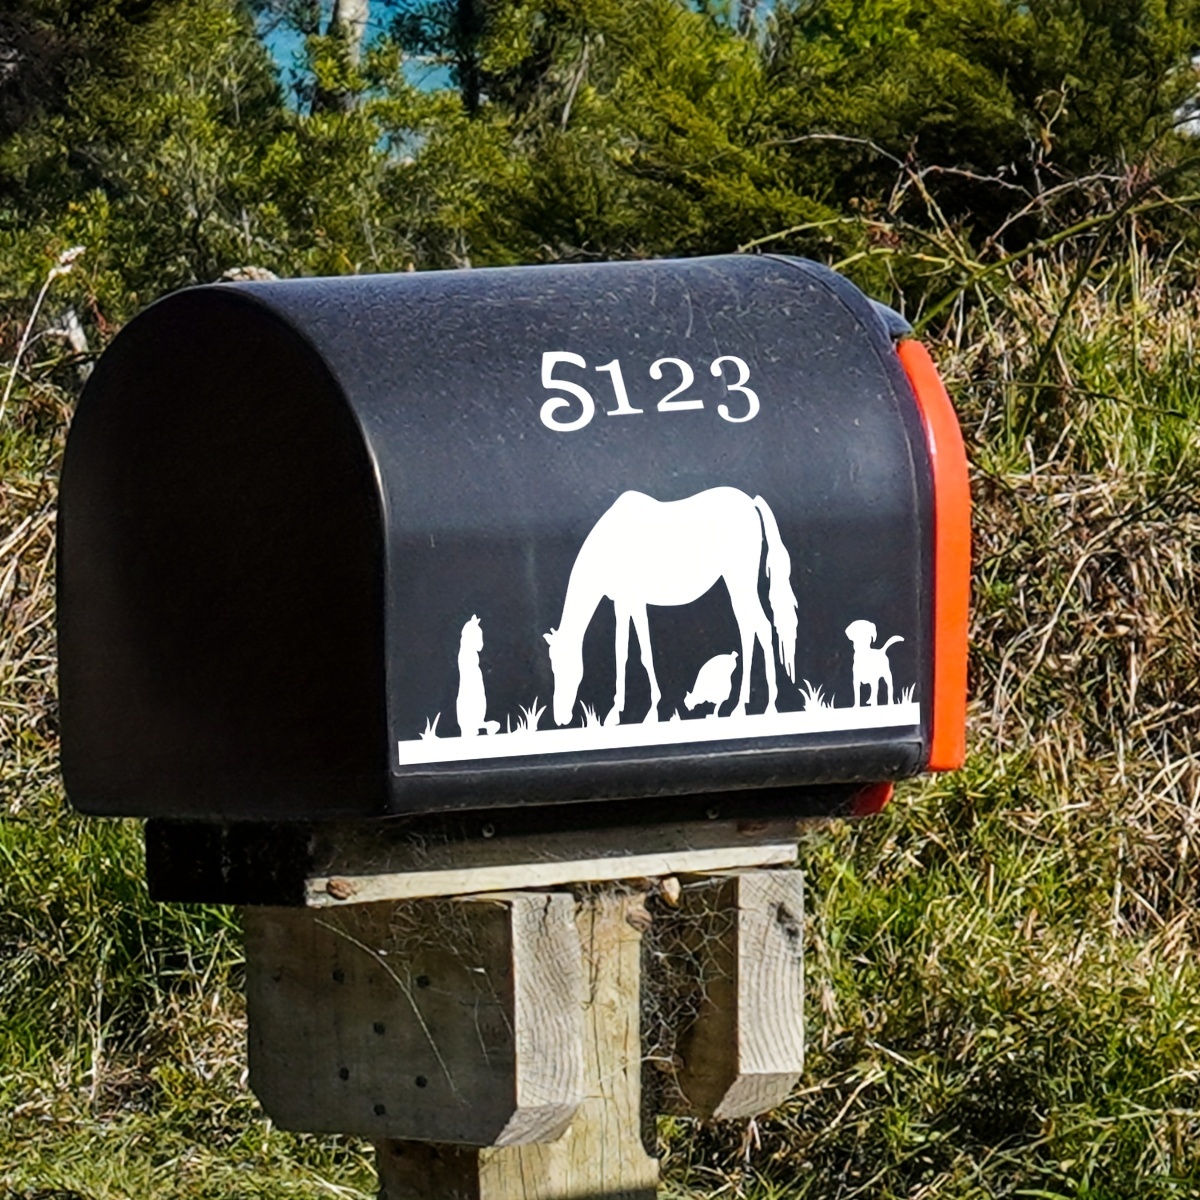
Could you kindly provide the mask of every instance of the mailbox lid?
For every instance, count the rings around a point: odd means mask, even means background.
[[[126,367],[98,373],[79,411],[152,408],[121,510],[126,521],[153,491],[170,511],[202,512],[218,479],[244,474],[241,493],[215,505],[246,517],[228,525],[243,563],[263,518],[288,550],[258,571],[226,571],[224,601],[264,613],[299,591],[305,615],[286,627],[238,620],[225,644],[211,636],[186,649],[197,611],[177,610],[156,635],[182,657],[211,657],[222,680],[250,670],[259,702],[209,721],[223,689],[146,665],[147,639],[135,621],[112,618],[108,668],[141,662],[137,719],[105,717],[123,726],[124,782],[83,785],[102,738],[76,750],[72,797],[97,811],[300,818],[902,778],[928,762],[933,647],[932,478],[919,411],[886,329],[864,296],[834,273],[797,259],[731,258],[311,280],[198,289],[161,301],[117,339]],[[81,607],[96,578],[67,562],[96,532],[69,510],[72,458],[119,454],[124,437],[85,432],[72,434],[64,492],[64,601]],[[200,519],[165,523],[156,550],[177,563],[137,600],[144,609],[168,577],[186,589],[191,538],[221,557]],[[64,743],[106,692],[93,662],[89,698],[64,708]],[[161,739],[166,709],[176,731],[150,773],[163,784],[147,790],[140,746]],[[256,756],[229,731],[258,721],[283,730]],[[258,460],[312,463],[266,485],[253,478]],[[78,467],[78,508],[103,488]],[[192,464],[180,477],[153,462],[166,446],[171,459]],[[337,707],[337,751],[323,748],[330,708]],[[236,419],[239,437],[194,432]],[[319,501],[296,482],[319,477],[329,484]],[[242,642],[273,644],[288,671],[260,647],[247,657]],[[173,382],[129,382],[152,367]],[[749,693],[740,712],[743,665],[750,661]],[[112,399],[141,387],[140,402]]]

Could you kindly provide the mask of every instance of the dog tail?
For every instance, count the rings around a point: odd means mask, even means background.
[[[791,561],[789,553],[783,544],[771,508],[761,496],[755,496],[754,504],[761,518],[767,545],[766,570],[769,582],[768,595],[774,627],[778,636],[778,656],[791,681],[795,683],[795,651],[798,624],[796,611],[798,603],[790,584]]]
[[[906,639],[900,636],[893,636],[888,639],[879,649],[885,653],[893,644],[902,642]]]

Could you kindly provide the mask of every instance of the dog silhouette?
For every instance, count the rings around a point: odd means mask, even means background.
[[[904,641],[901,636],[892,636],[880,647],[873,646],[877,633],[876,626],[872,622],[862,619],[851,622],[844,632],[854,647],[853,665],[854,707],[860,706],[862,686],[867,686],[871,691],[865,705],[874,705],[880,702],[880,684],[886,685],[889,701],[896,703],[894,687],[887,652],[892,645]]]

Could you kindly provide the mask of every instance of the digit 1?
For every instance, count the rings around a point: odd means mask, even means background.
[[[617,415],[638,414],[645,411],[633,407],[630,403],[619,360],[614,358],[610,363],[595,367],[597,371],[609,373],[612,381],[612,386],[617,402],[617,407],[612,410],[606,410],[608,416]]]

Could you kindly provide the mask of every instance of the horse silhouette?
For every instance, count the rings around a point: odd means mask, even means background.
[[[741,683],[739,701],[732,714],[746,714],[755,640],[763,647],[768,689],[767,712],[775,712],[777,688],[772,649],[772,627],[757,594],[764,539],[769,596],[780,662],[794,683],[797,602],[790,583],[791,562],[768,502],[731,487],[716,487],[677,501],[661,502],[636,490],[622,493],[588,533],[572,568],[559,627],[546,634],[554,680],[553,716],[559,727],[571,722],[583,673],[583,637],[602,598],[612,599],[616,614],[616,686],[613,705],[604,720],[606,727],[618,723],[625,703],[625,676],[631,623],[636,630],[651,691],[651,705],[645,721],[655,721],[661,693],[655,675],[648,628],[647,605],[682,606],[701,598],[719,579],[725,580],[741,639]]]

